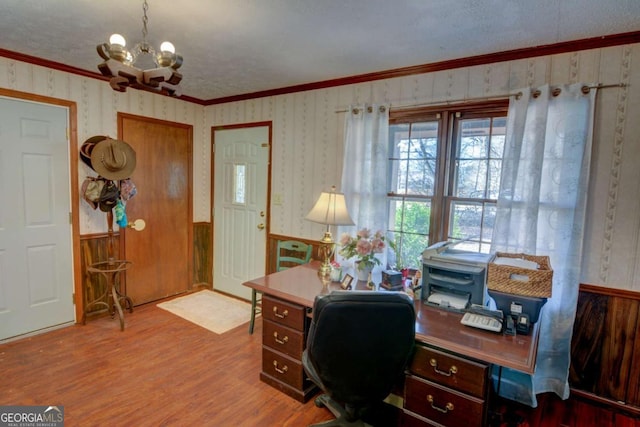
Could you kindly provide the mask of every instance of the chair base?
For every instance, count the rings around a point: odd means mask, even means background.
[[[308,427],[386,427],[394,425],[398,425],[400,416],[398,407],[382,402],[368,409],[361,414],[362,418],[354,421],[349,421],[349,417],[345,407],[341,405],[326,394],[322,394],[316,398],[314,402],[317,407],[326,407],[337,418],[320,423],[311,425]]]
[[[348,421],[347,417],[347,413],[344,407],[339,404],[326,394],[322,394],[316,398],[314,402],[317,407],[325,407],[330,410],[332,414],[337,418],[335,419],[311,425],[308,427],[373,427],[372,425],[368,424],[361,420],[357,420],[352,422]]]

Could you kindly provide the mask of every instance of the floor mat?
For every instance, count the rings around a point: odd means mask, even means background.
[[[242,324],[250,320],[251,307],[250,303],[233,298],[208,290],[203,290],[198,292],[157,304],[157,306],[189,321],[207,329],[217,334],[221,334]]]

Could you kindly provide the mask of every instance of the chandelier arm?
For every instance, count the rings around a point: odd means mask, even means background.
[[[110,59],[109,52],[110,47],[108,43],[104,43],[103,44],[99,44],[96,48],[97,52],[101,58],[105,60],[109,60]]]
[[[170,66],[175,70],[176,70],[181,67],[181,66],[183,62],[183,58],[181,55],[175,54],[174,55],[174,61],[172,65]]]

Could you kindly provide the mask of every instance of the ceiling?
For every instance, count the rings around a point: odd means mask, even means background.
[[[148,0],[148,40],[157,49],[163,40],[171,40],[184,59],[181,88],[184,95],[203,101],[324,81],[498,52],[635,31],[640,31],[640,0],[178,0]],[[1,0],[0,5],[0,48],[95,72],[101,60],[96,52],[96,45],[107,42],[110,34],[117,32],[125,36],[130,47],[142,39],[142,0]]]

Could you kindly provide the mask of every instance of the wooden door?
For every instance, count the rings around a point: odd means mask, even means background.
[[[266,236],[268,232],[268,207],[267,203],[269,174],[270,126],[260,123],[214,129],[214,227],[214,289],[246,299],[251,298],[251,289],[241,284],[246,281],[265,274],[266,258]]]
[[[126,292],[137,305],[185,292],[192,287],[192,130],[192,126],[124,114],[118,114],[119,138],[130,144],[136,152],[137,165],[132,177],[138,193],[126,203],[126,213],[130,223],[137,219],[144,219],[147,228],[139,232],[132,229],[120,230],[123,256],[134,264],[126,273]]]
[[[0,340],[64,324],[71,324],[74,319],[71,227],[69,217],[71,211],[69,163],[69,143],[67,138],[68,108],[9,98],[0,97],[0,196],[4,202],[0,206]]]

